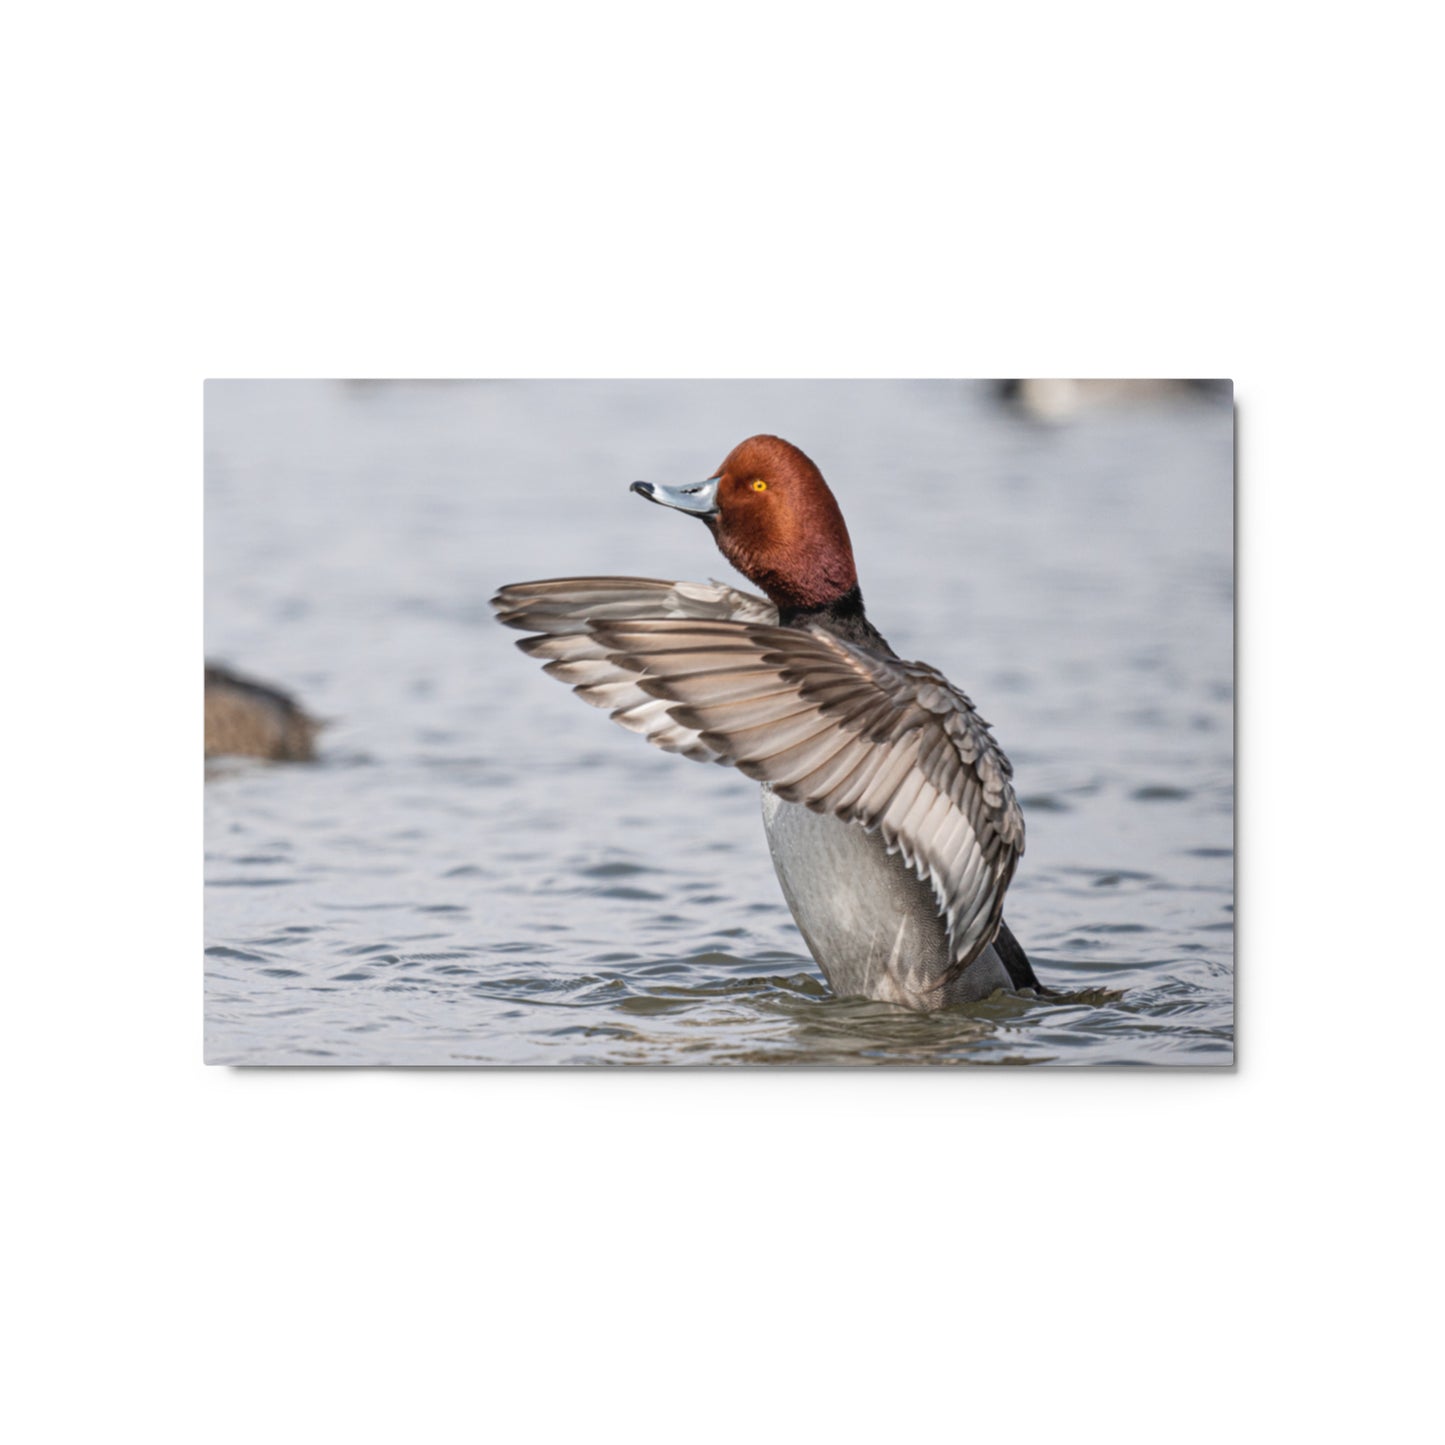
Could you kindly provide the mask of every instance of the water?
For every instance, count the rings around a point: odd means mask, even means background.
[[[290,689],[329,723],[315,765],[218,762],[206,778],[206,1055],[211,1062],[267,1064],[898,1063],[1230,1063],[1233,1049],[1232,414],[1227,401],[1203,397],[1103,410],[1054,427],[1025,421],[971,383],[315,383],[211,383],[206,393],[206,653]],[[817,459],[847,514],[870,615],[901,655],[931,662],[972,695],[1013,760],[1029,835],[1006,915],[1056,998],[1005,998],[928,1017],[829,994],[790,920],[767,857],[755,783],[651,749],[545,676],[492,619],[486,599],[503,582],[592,572],[737,581],[697,523],[628,495],[632,479],[702,479],[740,438],[761,430],[788,436]]]

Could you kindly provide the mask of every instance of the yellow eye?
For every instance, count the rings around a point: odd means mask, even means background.
[[[762,492],[767,490],[767,483],[761,479],[754,479],[751,484],[752,489],[756,492]]]

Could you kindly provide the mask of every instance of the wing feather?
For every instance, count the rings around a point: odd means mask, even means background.
[[[659,747],[700,761],[727,762],[700,742],[698,730],[680,725],[670,714],[671,700],[657,697],[638,684],[649,663],[611,657],[592,629],[597,622],[654,619],[776,623],[777,610],[766,600],[723,585],[630,578],[593,577],[543,580],[501,588],[491,602],[503,624],[536,634],[519,640],[518,648],[544,661],[544,671],[570,685],[589,704],[608,709],[613,720]],[[710,633],[702,650],[679,648],[679,660],[696,670],[735,669],[741,660],[756,661],[756,651],[724,629],[722,637]]]

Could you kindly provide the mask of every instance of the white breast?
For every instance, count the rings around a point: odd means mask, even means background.
[[[763,818],[774,866],[786,901],[812,955],[837,995],[861,996],[923,1009],[979,999],[1010,985],[1008,974],[990,946],[940,995],[939,990],[952,954],[935,895],[897,855],[889,855],[881,837],[835,817],[782,801],[766,785],[762,789]]]

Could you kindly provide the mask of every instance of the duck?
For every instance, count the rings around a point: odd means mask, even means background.
[[[703,522],[726,561],[763,591],[761,596],[723,584],[613,576],[561,578],[503,585],[491,600],[500,623],[530,634],[516,645],[584,700],[664,751],[736,769],[760,784],[764,831],[782,894],[806,945],[835,996],[883,1001],[925,1014],[1007,993],[1046,992],[1003,917],[1004,898],[1025,847],[1024,818],[1013,789],[1011,764],[970,699],[934,667],[900,658],[867,616],[843,512],[818,467],[799,447],[774,435],[756,435],[736,445],[707,480],[689,484],[631,483],[631,493]]]
[[[206,758],[227,755],[253,756],[273,761],[314,761],[314,741],[323,724],[307,714],[292,696],[282,690],[209,661],[205,665],[204,749]]]

